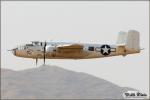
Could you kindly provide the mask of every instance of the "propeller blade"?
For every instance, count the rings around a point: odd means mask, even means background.
[[[37,67],[38,59],[38,58],[36,58],[36,65]]]
[[[45,64],[45,59],[46,57],[45,58],[46,54],[45,56],[46,50],[46,45],[47,45],[45,40],[44,47],[44,56],[43,54],[44,66]]]
[[[44,66],[45,64],[45,55],[44,57]]]

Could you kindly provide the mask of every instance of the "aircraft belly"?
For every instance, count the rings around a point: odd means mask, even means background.
[[[64,59],[67,58],[65,59],[69,58],[72,59],[70,58],[75,59],[79,59],[80,57],[80,59],[85,57],[86,55],[86,53],[82,51],[77,51],[79,52],[52,52],[48,54],[46,55],[48,55],[47,58],[51,59],[55,59],[55,58],[60,59]]]

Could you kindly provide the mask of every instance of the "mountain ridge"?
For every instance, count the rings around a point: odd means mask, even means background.
[[[122,93],[126,91],[127,90],[135,90],[131,88],[124,88],[112,83],[108,81],[83,72],[76,72],[55,66],[45,65],[44,67],[43,65],[38,67],[19,71],[15,71],[7,69],[1,69],[2,90],[1,93],[2,99],[53,99],[123,99]]]

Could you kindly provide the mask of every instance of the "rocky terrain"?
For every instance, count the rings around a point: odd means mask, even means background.
[[[18,71],[15,71],[7,69],[2,69],[1,67],[1,98],[4,99],[122,99],[122,93],[126,91],[127,90],[134,90],[132,89],[118,86],[110,82],[85,73],[71,71],[56,66],[44,65],[46,66],[42,66],[30,69]]]

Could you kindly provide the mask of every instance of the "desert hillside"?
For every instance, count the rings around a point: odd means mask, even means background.
[[[68,70],[56,66],[44,65],[46,66],[42,66],[30,69],[18,71],[15,71],[7,69],[1,69],[1,93],[2,99],[105,99],[112,98],[116,99],[119,98],[119,99],[123,98],[122,95],[123,92],[131,88],[124,88],[116,85],[110,82],[85,73],[76,72]]]

